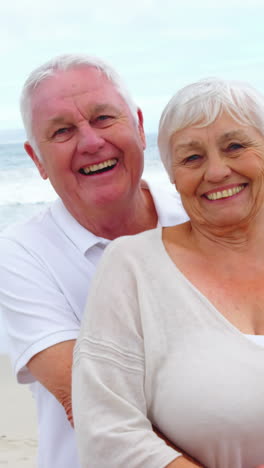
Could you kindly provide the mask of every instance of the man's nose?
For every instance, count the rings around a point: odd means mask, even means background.
[[[78,150],[80,153],[84,153],[93,154],[99,151],[104,145],[105,141],[100,134],[98,130],[99,129],[94,129],[88,122],[86,125],[82,127],[79,131],[78,138],[79,136],[78,145]]]
[[[209,155],[208,158],[205,170],[204,179],[208,182],[217,183],[222,181],[222,180],[227,178],[231,173],[232,172],[225,157],[223,155],[223,157],[219,154],[215,154],[213,155]]]

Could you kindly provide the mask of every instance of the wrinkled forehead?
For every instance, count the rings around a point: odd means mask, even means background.
[[[33,89],[31,100],[31,105],[32,111],[37,107],[46,107],[47,103],[51,101],[55,101],[71,99],[79,99],[77,97],[88,96],[91,100],[93,96],[96,100],[101,96],[107,95],[109,99],[118,97],[121,100],[123,100],[114,85],[102,71],[94,67],[80,66],[63,71],[56,71],[54,75],[45,78]]]
[[[242,142],[252,142],[260,139],[263,140],[263,136],[258,129],[244,122],[240,122],[225,112],[224,112],[208,125],[199,124],[187,127],[174,133],[171,138],[171,144],[173,151],[181,150],[199,146],[207,142],[213,142],[220,146],[231,140]]]

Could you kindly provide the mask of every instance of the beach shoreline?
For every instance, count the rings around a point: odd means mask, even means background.
[[[0,382],[1,380],[0,392],[0,466],[14,468],[36,468],[37,442],[37,422],[35,404],[31,393],[27,385],[18,385],[12,371],[8,355],[0,354]]]

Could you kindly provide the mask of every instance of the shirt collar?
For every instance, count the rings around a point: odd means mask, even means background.
[[[56,224],[64,233],[76,246],[84,255],[87,251],[87,250],[99,244],[106,246],[111,240],[97,236],[79,224],[66,208],[61,199],[57,199],[51,207],[51,213]],[[180,197],[176,198],[175,188],[173,194],[161,191],[159,186],[157,187],[153,184],[141,179],[141,188],[150,190],[155,206],[157,212],[158,220],[157,226],[170,226],[187,220],[188,218],[181,205]],[[165,206],[167,210],[163,210]]]
[[[54,221],[57,225],[63,232],[75,245],[84,255],[90,247],[91,248],[97,244],[107,245],[111,240],[97,236],[82,226],[70,213],[66,208],[61,199],[57,199],[51,206],[51,214]]]

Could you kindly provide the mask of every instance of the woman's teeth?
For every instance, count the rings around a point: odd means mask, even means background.
[[[244,189],[245,185],[240,185],[236,187],[221,191],[213,192],[204,196],[210,200],[218,200],[218,199],[230,197],[238,193]]]

